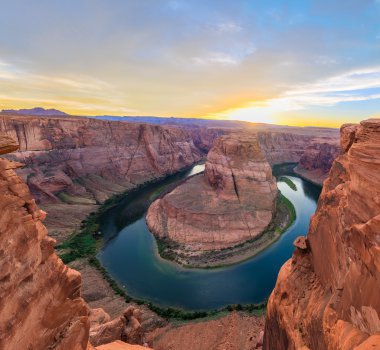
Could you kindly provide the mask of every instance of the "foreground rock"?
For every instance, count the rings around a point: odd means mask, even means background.
[[[160,238],[168,238],[183,245],[189,250],[197,251],[202,250],[214,250],[233,246],[245,241],[256,237],[261,234],[271,221],[275,208],[277,193],[276,181],[272,175],[270,166],[266,160],[258,144],[256,135],[250,137],[224,136],[217,140],[208,155],[204,174],[197,175],[186,181],[164,197],[154,202],[149,209],[146,218],[149,229]]]
[[[301,176],[318,185],[322,185],[324,180],[327,178],[328,174],[333,162],[339,155],[341,151],[340,146],[338,142],[330,143],[323,142],[325,143],[314,143],[305,150],[301,157],[297,166],[294,170],[297,174]]]
[[[276,286],[268,302],[264,341],[264,349],[311,349],[315,350],[332,349],[380,349],[380,252],[379,243],[380,219],[380,120],[365,120],[359,125],[344,125],[341,129],[341,147],[344,154],[337,158],[324,185],[316,214],[312,219],[307,239],[296,240],[296,249],[292,257],[282,268],[279,274]]]
[[[81,279],[80,274],[64,265],[54,252],[54,240],[47,236],[47,231],[42,222],[46,214],[37,207],[26,184],[18,177],[14,171],[20,164],[0,158],[0,221],[1,225],[0,234],[0,336],[0,349],[86,349],[89,335],[88,309],[80,294]],[[1,154],[14,148],[14,142],[7,143],[7,136],[0,135]]]
[[[148,334],[146,338],[150,346],[156,350],[248,350],[261,349],[262,341],[262,336],[265,320],[265,316],[255,316],[243,313],[233,312],[225,316],[212,320],[195,322],[180,326],[169,325],[164,328],[159,328]]]

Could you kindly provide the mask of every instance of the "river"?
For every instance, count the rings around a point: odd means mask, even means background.
[[[307,233],[311,216],[315,211],[320,189],[316,186],[300,178],[293,174],[287,175],[297,187],[297,191],[292,190],[285,182],[278,182],[278,189],[293,203],[298,217],[291,227],[283,234],[279,240],[261,253],[250,259],[232,266],[214,269],[192,269],[184,268],[158,257],[156,243],[145,222],[145,216],[148,205],[163,190],[177,181],[202,171],[205,166],[197,165],[190,170],[150,185],[127,197],[107,213],[103,220],[101,228],[105,241],[104,246],[98,255],[100,261],[110,274],[127,292],[130,296],[148,301],[163,307],[173,307],[188,310],[209,310],[219,308],[231,304],[242,304],[259,303],[268,298],[270,293],[274,287],[279,270],[285,261],[290,258],[294,248],[292,244],[296,237]]]

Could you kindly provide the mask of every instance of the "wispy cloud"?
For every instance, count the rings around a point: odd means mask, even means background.
[[[213,52],[201,57],[193,57],[193,62],[199,65],[217,64],[226,65],[236,65],[240,62],[238,58],[228,54],[221,52]]]
[[[99,90],[107,88],[112,88],[112,85],[102,80],[90,77],[77,75],[76,77],[64,76],[49,75],[39,74],[33,73],[11,64],[0,60],[0,81],[13,80],[27,81],[30,85],[36,84],[45,83],[51,86],[55,85],[78,89]]]
[[[321,80],[316,82],[295,87],[283,93],[277,98],[268,99],[261,102],[250,102],[240,108],[229,109],[219,114],[230,119],[235,119],[251,121],[262,121],[264,117],[267,122],[273,122],[273,118],[277,113],[302,110],[314,107],[329,107],[334,106],[340,103],[366,101],[380,99],[380,66],[378,67],[372,67],[350,71],[340,75]]]
[[[230,21],[227,21],[217,24],[216,29],[217,32],[222,33],[234,33],[241,32],[243,28],[242,27],[242,26],[237,23]]]

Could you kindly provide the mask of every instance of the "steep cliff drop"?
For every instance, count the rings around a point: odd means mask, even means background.
[[[165,196],[152,204],[147,215],[147,222],[151,231],[159,237],[168,238],[183,245],[190,251],[212,250],[230,247],[258,236],[271,222],[275,209],[277,193],[276,181],[272,175],[270,166],[266,160],[257,141],[256,135],[247,136],[222,136],[217,140],[208,155],[204,174],[197,175],[189,179]]]
[[[285,263],[279,274],[276,286],[268,302],[264,341],[264,350],[307,349],[317,350],[332,349],[351,350],[380,349],[380,250],[379,246],[380,218],[380,119],[362,121],[359,125],[343,125],[341,129],[341,146],[343,154],[335,160],[328,178],[325,182],[316,213],[312,219],[307,238],[298,238],[295,243],[296,249],[291,259]]]
[[[89,335],[88,309],[80,294],[81,279],[80,274],[64,265],[54,252],[54,240],[47,236],[47,232],[42,222],[46,214],[37,207],[26,184],[17,176],[13,170],[23,165],[0,158],[0,203],[1,207],[0,216],[1,227],[0,232],[0,285],[0,349],[86,349]],[[1,133],[0,138],[0,155],[14,150],[18,147],[15,142]]]

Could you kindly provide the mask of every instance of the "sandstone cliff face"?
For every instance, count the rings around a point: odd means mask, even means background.
[[[153,233],[160,237],[167,237],[174,241],[178,242],[193,250],[205,250],[225,248],[255,237],[261,233],[270,223],[275,206],[277,191],[276,182],[272,175],[270,166],[264,156],[257,141],[256,135],[246,137],[224,136],[217,139],[207,157],[205,173],[191,178],[162,198],[154,202],[149,209],[146,217],[148,226]]]
[[[37,207],[26,184],[13,171],[22,165],[5,159],[0,159],[0,248],[0,349],[86,349],[89,335],[88,309],[80,295],[81,278],[80,274],[64,265],[54,252],[54,240],[47,236],[47,231],[42,222],[46,214]],[[15,148],[15,143],[10,141],[8,137],[0,134],[0,153],[4,153]]]
[[[264,341],[264,349],[311,349],[315,350],[330,349],[380,349],[380,296],[379,292],[380,280],[380,246],[380,120],[365,120],[359,126],[345,125],[341,127],[341,147],[344,153],[335,160],[328,178],[325,182],[316,213],[312,219],[307,238],[304,244],[298,239],[293,257],[281,268],[276,286],[268,302]]]
[[[27,164],[24,168],[18,170],[18,174],[26,181],[33,195],[49,215],[45,223],[51,235],[60,241],[77,228],[86,215],[95,210],[97,205],[113,195],[133,188],[140,184],[174,173],[197,162],[202,156],[202,152],[194,144],[193,135],[190,131],[171,126],[164,126],[108,121],[74,117],[48,117],[2,116],[0,120],[0,130],[17,140],[20,145],[20,151],[10,154],[7,158]],[[202,146],[207,147],[207,140],[212,140],[218,134],[203,132],[196,141]]]
[[[34,194],[41,202],[62,200],[66,202],[89,204],[103,201],[111,195],[139,184],[177,171],[193,164],[201,158],[201,152],[196,148],[190,135],[185,131],[175,127],[105,121],[83,118],[49,118],[17,117],[0,118],[0,130],[17,140],[21,151],[10,156],[23,161],[27,166],[23,171]]]
[[[312,135],[299,135],[295,133],[283,132],[271,132],[258,132],[258,140],[262,150],[266,156],[267,160],[271,165],[283,163],[297,163],[306,149],[312,142],[312,141],[316,137]]]
[[[306,149],[302,155],[296,168],[295,167],[295,172],[302,176],[307,178],[312,181],[318,184],[322,185],[323,181],[326,179],[333,162],[337,158],[340,153],[340,147],[338,142],[332,143],[328,143],[315,143],[308,147]]]

